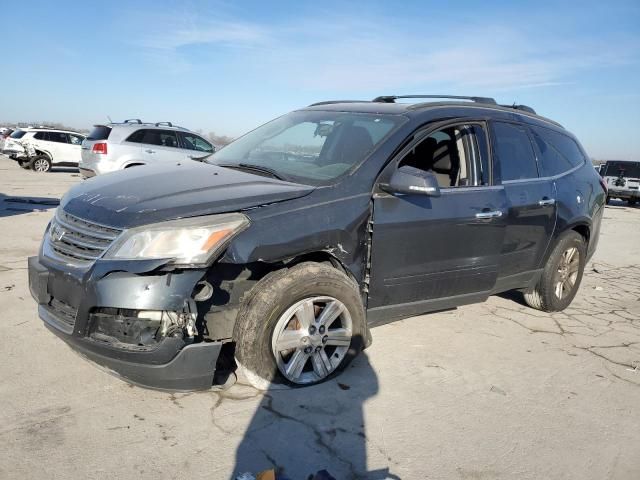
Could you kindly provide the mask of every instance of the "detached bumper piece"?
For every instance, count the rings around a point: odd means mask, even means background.
[[[194,336],[183,334],[192,328],[190,313],[175,312],[175,305],[162,305],[163,298],[175,298],[176,294],[184,295],[184,291],[176,291],[176,287],[182,287],[189,282],[162,282],[167,291],[155,292],[158,299],[152,306],[147,302],[142,309],[105,308],[95,306],[100,304],[98,298],[110,298],[117,305],[132,305],[131,297],[148,288],[153,278],[130,273],[125,281],[127,288],[118,292],[106,290],[115,283],[97,281],[89,285],[73,280],[72,275],[40,262],[39,257],[30,257],[28,261],[29,271],[29,285],[32,296],[38,303],[39,315],[49,329],[80,354],[112,373],[133,384],[155,389],[184,391],[208,389],[212,386],[217,362],[222,346],[221,342],[206,342],[194,343]]]

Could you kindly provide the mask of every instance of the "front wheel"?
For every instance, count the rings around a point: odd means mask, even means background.
[[[29,165],[32,170],[39,173],[44,172],[49,172],[52,166],[51,161],[46,155],[40,155],[35,157],[31,160]]]
[[[586,260],[586,243],[583,237],[575,231],[567,231],[560,237],[547,261],[540,278],[535,286],[525,293],[525,301],[530,307],[547,312],[560,311],[565,309],[571,303],[577,292],[582,278]]]
[[[357,285],[342,272],[328,265],[308,262],[287,269],[275,272],[258,282],[241,307],[234,330],[234,339],[236,343],[236,359],[248,380],[258,389],[266,389],[271,382],[302,386],[323,382],[344,368],[363,349],[366,331],[364,310]]]

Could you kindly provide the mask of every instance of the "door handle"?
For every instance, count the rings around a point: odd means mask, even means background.
[[[145,152],[150,154],[155,153],[155,151],[150,149],[146,149]]]
[[[538,203],[539,206],[545,206],[554,205],[555,203],[555,199],[547,198],[546,197],[541,200]]]
[[[495,211],[485,211],[474,214],[477,219],[487,219],[498,218],[502,217],[503,213],[500,209]]]

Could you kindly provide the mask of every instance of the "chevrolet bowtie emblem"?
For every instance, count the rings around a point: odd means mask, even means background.
[[[52,227],[51,234],[52,239],[56,241],[61,241],[64,236],[67,232],[65,230],[56,225]]]

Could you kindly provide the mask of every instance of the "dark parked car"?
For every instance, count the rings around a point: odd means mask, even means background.
[[[249,133],[217,152],[207,163],[186,162],[157,165],[100,176],[76,186],[67,193],[45,233],[39,256],[29,258],[29,285],[45,324],[74,349],[132,382],[163,389],[201,389],[211,387],[215,374],[233,367],[233,355],[255,386],[278,380],[302,386],[323,381],[341,369],[370,342],[369,328],[395,319],[486,300],[492,294],[518,288],[531,306],[548,312],[566,309],[577,292],[585,264],[596,249],[606,191],[582,147],[563,127],[523,106],[500,106],[489,98],[467,97],[465,101],[444,101],[424,95],[425,103],[397,103],[401,97],[380,97],[372,101],[324,102],[287,114]]]

